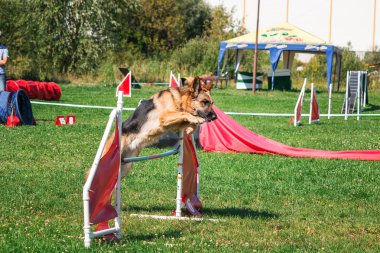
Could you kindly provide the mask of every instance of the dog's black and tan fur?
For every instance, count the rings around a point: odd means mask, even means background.
[[[205,82],[198,77],[195,77],[191,87],[172,88],[161,91],[153,95],[147,100],[143,100],[130,117],[122,124],[122,137],[121,141],[122,151],[121,158],[138,156],[142,148],[157,141],[159,137],[171,131],[177,131],[185,129],[188,134],[192,133],[197,125],[199,125],[207,121],[211,121],[218,118],[212,108],[213,102],[209,91],[205,87]],[[132,168],[132,163],[122,163],[121,167],[122,173],[122,177],[128,175]],[[104,152],[107,152],[113,140],[112,136],[107,142]]]

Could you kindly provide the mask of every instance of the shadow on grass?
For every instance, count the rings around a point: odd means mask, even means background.
[[[202,213],[204,214],[208,214],[211,216],[215,215],[225,217],[236,217],[242,218],[263,219],[275,219],[279,218],[279,214],[272,213],[264,211],[257,211],[247,208],[240,208],[229,207],[225,208],[206,208],[202,209]]]
[[[164,206],[156,206],[144,207],[132,205],[127,205],[129,206],[122,206],[122,211],[143,213],[158,212],[168,213],[168,216],[175,208],[175,206],[171,209]]]
[[[228,207],[226,208],[202,208],[201,211],[202,215],[213,217],[213,216],[228,217],[250,218],[253,219],[278,219],[281,215],[265,211],[257,211],[247,208],[242,208]],[[170,215],[175,208],[175,205],[171,210],[163,206],[141,207],[137,206],[129,205],[131,206],[121,208],[123,211],[143,213],[149,213],[160,212],[156,214],[163,213],[166,215]]]
[[[364,109],[363,107],[363,112],[375,111],[380,110],[380,106],[371,104],[368,104]]]
[[[105,245],[119,244],[135,242],[146,241],[152,241],[156,240],[160,238],[179,238],[181,234],[181,230],[168,230],[167,232],[159,233],[130,234],[122,235],[120,240],[107,240],[103,237],[97,238],[95,240],[99,241],[100,244]]]
[[[122,237],[121,242],[125,241],[127,243],[133,241],[150,241],[155,240],[161,238],[179,238],[181,234],[181,230],[168,230],[168,231],[162,233],[158,233],[138,234],[129,234],[124,237]]]

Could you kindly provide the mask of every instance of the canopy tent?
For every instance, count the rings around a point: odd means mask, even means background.
[[[258,50],[269,50],[270,60],[273,72],[272,79],[272,85],[275,70],[282,54],[283,55],[284,69],[291,69],[294,57],[296,52],[301,53],[323,53],[326,55],[327,69],[327,83],[329,89],[332,82],[333,66],[333,58],[336,57],[336,62],[335,67],[338,67],[338,83],[340,79],[340,72],[342,51],[334,45],[329,44],[321,39],[288,23],[282,23],[260,30],[259,29]],[[248,34],[225,41],[220,42],[220,48],[218,60],[218,77],[220,73],[220,68],[225,55],[228,50],[237,50],[237,57],[235,65],[235,74],[239,67],[242,56],[243,50],[255,50],[256,32]]]

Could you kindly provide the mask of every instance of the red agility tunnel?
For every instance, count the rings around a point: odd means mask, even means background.
[[[17,85],[16,81],[12,80],[7,80],[6,83],[6,91],[8,92],[12,92],[12,93],[16,92],[19,88],[18,83]]]
[[[298,157],[321,158],[336,159],[380,161],[380,150],[358,150],[336,151],[317,150],[317,149],[291,147],[260,135],[249,130],[238,123],[214,105],[213,108],[218,118],[212,122],[206,123],[201,125],[199,140],[204,150],[212,152],[244,152],[262,154],[285,155],[283,156]]]
[[[59,100],[61,96],[61,89],[59,85],[57,83],[53,82],[26,81],[24,80],[7,80],[6,85],[6,91],[11,92],[15,92],[20,89],[22,89],[26,92],[30,99],[51,100]]]
[[[38,85],[33,81],[28,81],[29,89],[29,97],[30,99],[34,99],[38,98]]]

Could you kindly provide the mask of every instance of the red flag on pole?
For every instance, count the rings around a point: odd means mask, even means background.
[[[311,94],[310,111],[309,124],[314,123],[319,123],[320,121],[320,116],[319,107],[317,99],[316,94],[314,87],[314,85],[312,82],[311,87]]]
[[[131,87],[132,83],[131,78],[131,72],[129,72],[124,78],[121,82],[117,87],[116,94],[116,96],[118,96],[118,92],[121,91],[123,92],[123,96],[126,97],[131,97]]]
[[[169,85],[171,88],[174,87],[181,87],[180,83],[178,81],[172,73],[171,71],[170,76],[170,80]]]
[[[183,158],[183,178],[182,201],[185,205],[187,209],[192,215],[197,216],[201,216],[200,211],[202,204],[198,197],[198,193],[197,191],[198,187],[198,183],[199,163],[196,153],[195,146],[193,142],[191,137],[184,132],[184,136],[183,143],[184,147]]]
[[[98,166],[90,188],[90,222],[93,224],[97,224],[111,219],[117,217],[117,213],[115,209],[111,204],[112,193],[114,189],[117,182],[120,163],[120,149],[118,125],[116,122],[116,127],[114,133],[114,139],[112,144],[110,148],[103,156],[99,162]]]

